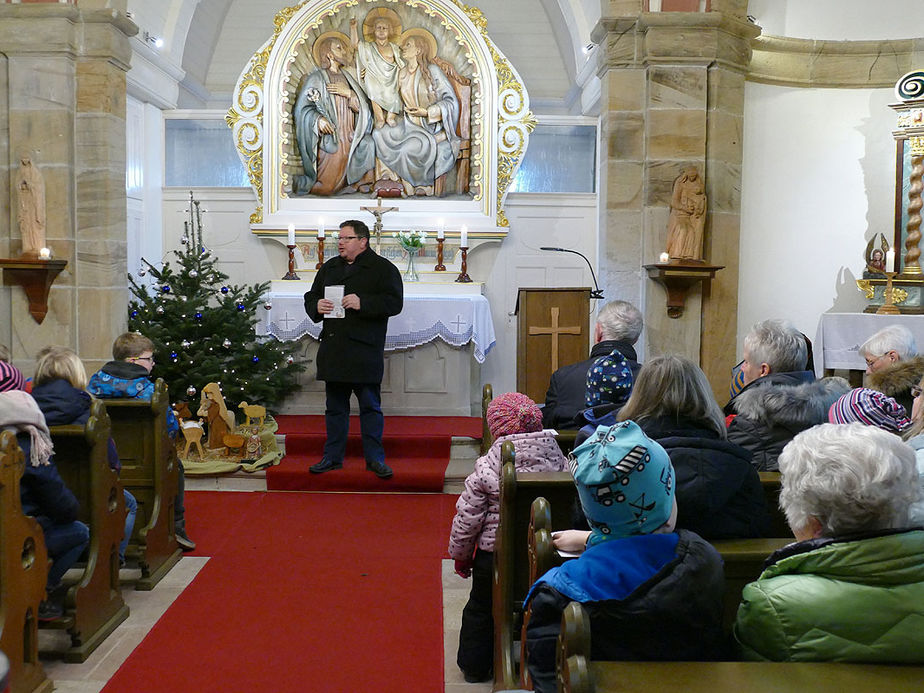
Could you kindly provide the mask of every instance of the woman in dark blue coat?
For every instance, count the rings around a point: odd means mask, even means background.
[[[677,526],[693,531],[707,539],[741,538],[767,536],[770,528],[770,519],[758,474],[750,462],[751,452],[726,440],[726,429],[722,412],[714,398],[704,373],[696,364],[681,356],[663,356],[648,361],[640,371],[629,400],[619,413],[618,421],[633,420],[666,450],[676,473],[678,513]]]

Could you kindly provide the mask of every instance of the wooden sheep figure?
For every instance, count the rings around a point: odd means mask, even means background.
[[[200,405],[197,416],[207,416],[208,428],[208,447],[211,449],[224,448],[223,440],[225,435],[234,430],[234,414],[226,409],[223,396],[217,383],[208,383],[202,390]]]
[[[249,405],[246,401],[242,401],[239,405],[239,408],[243,410],[246,418],[245,425],[249,425],[253,423],[253,419],[257,419],[260,427],[263,427],[266,415],[266,411],[265,407],[257,405]]]

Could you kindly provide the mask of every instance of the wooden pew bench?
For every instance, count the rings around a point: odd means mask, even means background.
[[[169,405],[166,385],[162,379],[157,379],[154,394],[150,401],[135,399],[103,399],[112,424],[112,436],[115,441],[122,467],[121,482],[137,500],[138,508],[132,538],[126,553],[128,560],[137,560],[142,572],[135,586],[138,590],[151,590],[182,556],[175,538],[174,527],[174,508],[178,485],[178,463],[175,445],[168,435],[166,413]]]
[[[837,663],[719,662],[611,662],[591,661],[590,620],[582,606],[573,601],[564,611],[557,661],[558,690],[567,693],[652,693],[787,693],[848,693],[920,690],[924,675],[924,667],[914,666]]]
[[[66,594],[64,619],[47,624],[51,628],[66,628],[71,638],[71,647],[63,653],[67,662],[83,662],[119,624],[127,618],[129,610],[122,597],[119,581],[119,561],[118,548],[123,536],[126,513],[122,486],[116,473],[109,466],[107,449],[111,426],[102,401],[94,400],[91,406],[91,413],[86,425],[52,426],[50,431],[55,450],[54,457],[58,470],[67,487],[74,493],[80,505],[80,520],[89,526],[90,536],[87,559],[82,574],[75,584],[70,585]]]
[[[12,693],[50,692],[53,688],[38,658],[37,612],[40,602],[44,599],[48,572],[48,559],[42,530],[36,520],[23,514],[20,496],[20,482],[26,462],[13,432],[0,432],[0,648],[10,660],[9,680]]]

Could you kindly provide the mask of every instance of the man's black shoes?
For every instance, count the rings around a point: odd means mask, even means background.
[[[328,458],[324,458],[319,462],[309,467],[309,472],[318,474],[342,468],[342,462],[334,462]]]
[[[371,471],[380,478],[385,479],[390,479],[393,475],[393,471],[389,466],[382,461],[367,461],[366,466],[367,470]]]

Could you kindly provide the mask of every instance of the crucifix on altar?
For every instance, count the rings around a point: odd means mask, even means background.
[[[382,216],[386,213],[399,210],[398,206],[382,207],[382,198],[378,197],[376,206],[361,206],[359,210],[365,211],[373,215],[375,219],[373,230],[376,238],[376,252],[380,254],[381,248],[381,234],[383,227],[382,220]]]
[[[518,316],[517,363],[517,390],[537,402],[543,402],[552,373],[559,367],[587,359],[590,350],[589,288],[521,288],[518,293],[516,312]]]

